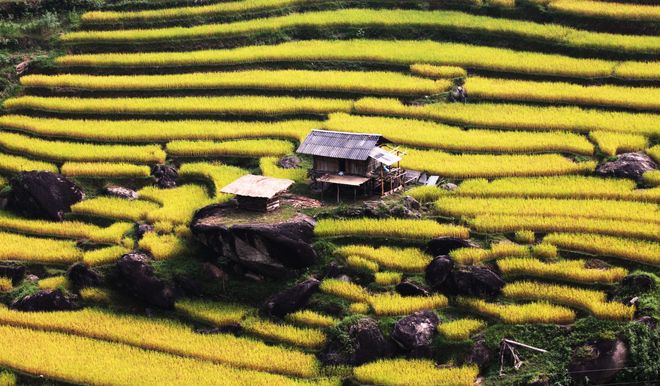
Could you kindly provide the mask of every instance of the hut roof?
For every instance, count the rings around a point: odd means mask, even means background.
[[[295,182],[291,180],[263,176],[257,175],[246,175],[239,178],[228,185],[221,189],[221,193],[235,194],[235,195],[270,199],[280,192],[285,190]]]
[[[355,160],[366,160],[370,155],[372,149],[382,143],[391,142],[379,134],[352,133],[324,130],[312,130],[298,148],[297,152],[303,154]]]

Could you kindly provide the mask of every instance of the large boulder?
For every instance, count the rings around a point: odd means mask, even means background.
[[[71,283],[74,288],[80,288],[92,286],[99,286],[102,282],[102,278],[100,274],[82,262],[74,264],[68,269],[67,274],[68,281]]]
[[[433,259],[425,269],[425,280],[432,288],[436,289],[440,287],[447,279],[453,270],[454,266],[454,263],[449,257],[444,255],[440,255]]]
[[[453,295],[459,295],[475,297],[486,299],[492,299],[499,295],[502,288],[505,284],[501,277],[491,270],[485,267],[473,266],[455,268],[448,277],[438,288],[443,292]]]
[[[426,252],[432,256],[449,255],[450,252],[456,249],[463,248],[478,248],[479,246],[470,240],[454,237],[445,236],[441,237],[438,237],[431,240],[427,243]]]
[[[154,269],[149,263],[151,258],[143,253],[132,252],[122,256],[117,264],[120,283],[117,284],[134,296],[143,300],[151,305],[163,308],[170,309],[174,307],[175,297],[175,292],[173,288],[164,281],[156,276]]]
[[[484,338],[479,338],[474,344],[471,348],[466,358],[465,362],[468,364],[476,364],[479,368],[483,369],[488,366],[490,362],[494,359],[494,353],[487,345]]]
[[[643,174],[647,171],[657,169],[657,165],[647,154],[640,152],[636,152],[634,153],[626,153],[618,155],[615,160],[602,163],[596,168],[596,173],[600,175],[605,176],[624,178],[628,178],[636,180],[640,180]]]
[[[14,286],[18,285],[22,281],[24,277],[27,269],[23,266],[13,265],[8,265],[6,266],[0,266],[0,277],[6,277],[11,279]]]
[[[138,193],[134,190],[119,186],[111,185],[104,188],[105,193],[110,196],[121,198],[129,200],[134,200],[139,197]]]
[[[382,358],[390,356],[392,352],[392,348],[389,342],[384,336],[378,326],[377,322],[370,318],[366,317],[358,320],[346,327],[341,327],[343,333],[338,335],[331,336],[323,350],[319,354],[321,361],[327,365],[341,365],[346,364],[359,365]]]
[[[268,315],[282,318],[287,314],[298,310],[304,307],[307,303],[309,299],[318,289],[320,283],[317,279],[311,278],[300,283],[294,286],[275,294],[265,301],[262,307],[262,311]]]
[[[172,166],[162,164],[158,164],[153,166],[151,170],[151,174],[155,180],[155,185],[162,189],[166,189],[173,188],[177,186],[177,181],[178,173],[177,169]]]
[[[626,363],[628,356],[628,349],[623,341],[618,339],[614,340],[602,340],[592,341],[578,347],[574,350],[573,355],[568,367],[569,373],[572,379],[577,383],[601,384],[611,382],[622,368],[626,367]]]
[[[284,156],[278,160],[277,165],[278,166],[285,169],[291,169],[299,167],[301,163],[301,161],[299,157],[295,155],[286,155]]]
[[[191,228],[194,235],[205,245],[210,248],[219,256],[230,260],[247,269],[266,276],[277,277],[286,277],[290,269],[301,269],[313,265],[317,260],[317,255],[311,245],[315,223],[311,217],[299,214],[286,222],[272,223],[239,224],[231,226],[225,225],[223,217],[217,214],[223,211],[222,206],[212,205],[197,212],[192,222]]]
[[[405,280],[397,284],[395,288],[396,292],[403,296],[429,296],[430,294],[428,289],[421,285],[409,280]]]
[[[7,208],[25,217],[59,221],[63,221],[65,213],[69,212],[72,205],[84,199],[84,192],[72,182],[60,174],[44,171],[21,172],[10,180],[11,189],[7,199]]]
[[[656,288],[656,283],[654,279],[650,276],[645,274],[630,274],[623,278],[621,282],[621,286],[626,287],[629,291],[634,293],[638,295],[652,290]]]
[[[398,344],[400,348],[414,356],[427,356],[432,352],[430,347],[434,337],[439,320],[436,314],[430,311],[420,311],[399,320],[394,326],[390,337]]]
[[[58,289],[56,290],[44,290],[31,295],[26,296],[15,301],[9,306],[12,308],[21,311],[41,312],[48,311],[74,310],[80,308],[75,297],[66,295],[62,290]]]

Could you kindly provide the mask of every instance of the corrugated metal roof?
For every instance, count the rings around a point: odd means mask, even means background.
[[[355,160],[366,160],[369,156],[372,149],[382,142],[390,142],[380,135],[376,134],[351,133],[323,130],[312,130],[310,133],[300,145],[296,152],[303,154]]]
[[[400,157],[381,148],[376,147],[371,150],[369,156],[372,158],[388,166],[389,166],[401,160],[401,157]]]

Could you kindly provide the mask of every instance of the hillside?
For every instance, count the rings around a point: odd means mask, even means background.
[[[660,169],[660,6],[651,0],[454,0],[384,1],[348,0],[100,0],[34,1],[0,0],[0,102],[0,386],[68,384],[139,385],[493,385],[654,384],[660,381]]]

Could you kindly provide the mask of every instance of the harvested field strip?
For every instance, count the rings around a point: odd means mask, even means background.
[[[248,171],[234,166],[200,162],[198,163],[188,163],[181,165],[178,171],[179,177],[186,178],[194,178],[206,180],[212,184],[215,197],[217,202],[227,201],[232,195],[221,193],[220,190],[225,186],[242,176],[248,174]]]
[[[345,220],[323,219],[319,220],[314,230],[316,237],[329,237],[344,236],[398,238],[403,238],[421,240],[426,240],[442,236],[448,236],[464,238],[469,238],[469,230],[463,227],[449,224],[441,224],[433,220],[425,220],[403,219],[392,218],[388,219],[377,219],[361,218]]]
[[[593,233],[614,236],[644,239],[660,241],[660,227],[657,223],[633,221],[601,219],[583,218],[576,219],[572,216],[532,216],[487,214],[477,216],[469,221],[471,227],[480,232],[500,233],[513,232],[521,230],[531,230],[537,232],[580,232]]]
[[[0,153],[0,171],[12,173],[16,173],[24,171],[43,170],[56,173],[59,171],[57,166],[53,164],[45,162],[33,160],[19,156]]]
[[[24,96],[5,100],[4,107],[9,110],[24,109],[66,113],[113,114],[214,114],[237,115],[253,115],[264,116],[290,114],[324,114],[341,111],[348,112],[352,109],[353,102],[349,100],[311,98],[248,96],[194,97],[114,98],[80,98]]]
[[[385,246],[376,248],[366,245],[348,245],[337,248],[336,253],[346,257],[353,255],[365,258],[375,262],[381,266],[389,269],[406,272],[423,272],[426,267],[431,261],[433,257],[422,252],[422,250],[415,248],[394,248]]]
[[[504,242],[492,243],[490,249],[472,248],[461,248],[451,251],[449,255],[453,260],[460,264],[469,265],[478,263],[503,257],[527,257],[531,256],[531,252],[528,246],[516,244],[511,242],[503,241]]]
[[[591,234],[551,233],[544,238],[544,242],[552,244],[563,249],[579,251],[604,256],[616,257],[641,263],[660,266],[660,244],[652,242],[632,240],[623,238]]]
[[[407,315],[419,311],[436,309],[448,306],[448,300],[443,294],[436,294],[429,296],[403,296],[397,293],[378,293],[370,296],[367,300],[368,303],[374,311],[376,315]]]
[[[477,104],[461,104],[439,103],[420,106],[404,105],[401,101],[394,99],[364,98],[355,102],[354,108],[357,113],[383,115],[391,115],[407,118],[432,119],[469,127],[479,127],[512,130],[551,131],[557,130],[562,131],[588,132],[597,130],[633,134],[642,134],[654,136],[660,136],[660,119],[658,114],[643,113],[615,112],[591,109],[583,109],[576,107],[542,107],[512,104],[481,103]]]
[[[470,336],[486,327],[488,325],[483,321],[475,319],[458,319],[447,322],[440,323],[437,327],[438,332],[446,338],[450,340],[466,340],[470,338]]]
[[[266,122],[245,122],[198,120],[170,121],[144,120],[71,120],[45,118],[17,115],[2,115],[0,119],[0,126],[28,133],[34,135],[106,142],[165,142],[173,140],[218,140],[256,138],[264,137],[271,138],[281,138],[302,141],[312,128],[320,126],[321,122],[315,121],[297,120]]]
[[[259,167],[262,175],[277,178],[290,179],[296,182],[305,182],[308,177],[308,169],[301,167],[287,169],[287,168],[278,167],[279,157],[262,157],[259,161]]]
[[[547,6],[550,11],[574,16],[610,19],[618,21],[637,21],[660,22],[660,6],[654,5],[631,4],[610,2],[593,1],[555,0],[551,0]]]
[[[280,323],[276,323],[266,320],[253,318],[249,318],[241,322],[241,326],[248,332],[266,339],[311,349],[319,348],[325,344],[326,340],[326,336],[321,330],[314,328],[302,328]]]
[[[146,187],[138,191],[140,198],[158,203],[163,206],[154,210],[150,210],[146,215],[146,219],[151,222],[156,222],[160,221],[175,224],[188,224],[196,210],[211,203],[212,199],[208,194],[206,189],[198,185],[188,184],[169,189],[159,189],[155,187]]]
[[[43,376],[76,384],[150,385],[157,384],[180,385],[215,385],[220,378],[230,384],[279,385],[298,385],[307,383],[282,376],[253,370],[237,369],[197,359],[175,356],[170,354],[151,351],[125,345],[65,334],[6,326],[0,326],[0,334],[5,347],[0,353],[0,363],[4,366],[37,376]],[[89,363],[90,356],[94,357],[93,363]],[[270,361],[278,359],[272,357]]]
[[[577,163],[557,154],[527,155],[506,155],[466,154],[454,155],[439,151],[427,150],[405,149],[407,155],[401,160],[401,167],[408,169],[424,171],[444,177],[461,179],[483,177],[493,178],[498,177],[508,177],[551,176],[569,174],[589,173],[595,169],[596,163],[591,161]]]
[[[138,243],[139,248],[148,252],[157,260],[166,260],[171,259],[189,254],[194,254],[194,249],[183,239],[171,234],[160,235],[155,232],[146,232]]]
[[[588,86],[559,82],[545,82],[475,77],[468,77],[464,85],[469,92],[470,97],[487,100],[497,100],[531,102],[539,102],[555,104],[569,104],[591,106],[599,106],[646,110],[660,110],[660,88],[644,87],[631,87],[604,85]]]
[[[453,151],[491,152],[504,153],[529,152],[570,152],[580,154],[589,155],[593,153],[594,147],[584,136],[566,132],[549,132],[545,133],[480,130],[471,130],[465,131],[460,128],[422,120],[350,115],[345,113],[334,113],[322,124],[325,129],[360,133],[371,132],[376,132],[401,145],[414,146]]]
[[[164,75],[150,75],[104,76],[69,74],[53,75],[27,75],[20,79],[21,84],[26,87],[61,88],[102,91],[127,91],[209,89],[248,89],[265,90],[331,92],[354,93],[377,95],[412,95],[419,96],[441,93],[450,89],[453,83],[449,80],[433,80],[392,72],[328,71],[288,70],[251,70],[247,71],[199,73]]]
[[[176,301],[175,306],[176,310],[191,319],[203,322],[217,327],[221,327],[239,324],[246,315],[254,311],[246,306],[229,303],[187,299],[181,299]]]
[[[582,260],[567,260],[547,263],[533,258],[505,258],[497,260],[497,265],[503,274],[510,277],[521,276],[533,276],[545,279],[554,279],[563,280],[587,284],[600,283],[616,283],[625,277],[628,272],[626,269],[618,267],[602,268],[589,268],[586,261]]]
[[[72,212],[76,214],[98,217],[125,220],[136,221],[145,220],[148,213],[161,207],[154,202],[139,200],[129,200],[121,198],[111,197],[94,197],[96,198],[87,199],[75,204],[71,208]]]
[[[299,324],[313,327],[322,328],[329,328],[333,327],[341,321],[333,317],[310,310],[301,310],[289,314],[285,317],[290,321]]]
[[[57,161],[107,161],[151,163],[163,163],[166,157],[165,153],[159,145],[104,145],[45,140],[14,133],[0,131],[0,147],[6,150],[39,158]]]
[[[546,302],[534,302],[523,304],[507,304],[489,303],[480,299],[459,297],[455,300],[458,306],[467,308],[480,314],[497,319],[505,323],[510,324],[544,323],[565,324],[571,324],[575,319],[576,315],[574,311],[566,307],[553,305]]]
[[[635,308],[615,301],[607,302],[605,292],[584,289],[562,285],[549,284],[527,281],[518,281],[520,282],[507,283],[502,290],[505,297],[519,299],[523,299],[546,300],[568,306],[576,307],[587,310],[592,313],[595,317],[602,319],[623,320],[631,320],[635,311]]]
[[[472,386],[477,378],[479,372],[478,367],[474,366],[454,367],[439,367],[432,360],[424,359],[382,359],[377,361],[359,366],[353,369],[353,373],[355,377],[360,383],[367,384],[373,384],[391,386],[398,386],[409,385],[414,378],[415,385],[422,386],[427,386],[431,385],[440,386]]]
[[[280,16],[224,23],[196,25],[189,27],[177,27],[100,31],[80,31],[65,33],[60,39],[65,43],[92,43],[96,44],[111,43],[142,43],[177,40],[182,41],[205,39],[220,39],[230,37],[269,33],[296,28],[387,28],[394,30],[404,28],[416,28],[439,31],[454,31],[459,30],[479,35],[505,37],[579,48],[589,48],[598,50],[637,53],[660,53],[660,38],[653,36],[624,35],[586,31],[555,24],[542,24],[519,20],[495,18],[454,11],[364,9],[341,9],[336,10],[296,13]]]
[[[398,41],[376,40],[311,40],[290,42],[275,45],[251,46],[231,49],[179,52],[81,54],[60,56],[54,60],[56,64],[64,66],[125,67],[162,67],[228,65],[247,63],[288,62],[334,62],[339,61],[375,63],[406,66],[417,63],[457,66],[468,69],[488,70],[497,72],[531,74],[580,78],[595,78],[615,76],[633,80],[660,80],[660,64],[656,62],[626,62],[623,69],[619,62],[594,59],[580,59],[560,55],[525,52],[506,49],[463,44],[405,40]]]
[[[221,142],[203,141],[172,141],[167,144],[166,149],[168,155],[175,157],[247,157],[251,158],[256,157],[280,156],[293,153],[294,149],[293,143],[282,140],[258,139],[247,139]]]
[[[37,262],[51,264],[71,264],[81,260],[83,255],[82,251],[77,248],[75,241],[47,239],[45,238],[38,238],[3,232],[0,232],[0,261],[16,261]]]
[[[126,222],[115,223],[107,227],[102,227],[77,221],[67,221],[59,222],[35,219],[30,219],[18,217],[6,211],[0,211],[0,229],[5,231],[63,238],[74,239],[85,239],[95,243],[119,244],[124,235],[133,229],[133,224]]]
[[[636,183],[628,179],[606,179],[588,176],[558,176],[556,177],[512,178],[497,179],[490,182],[485,179],[473,179],[462,182],[454,193],[459,195],[477,197],[518,197],[539,198],[543,197],[554,198],[607,199],[660,202],[660,189],[636,189]]]
[[[611,219],[625,221],[646,221],[660,224],[660,208],[657,204],[623,201],[599,200],[591,199],[587,200],[567,199],[523,198],[477,198],[448,195],[439,198],[435,204],[435,210],[444,215],[458,217],[462,216],[503,215],[534,216],[566,216],[605,219]]]
[[[305,377],[315,376],[318,371],[318,364],[313,356],[296,351],[267,345],[256,340],[235,337],[227,334],[211,334],[207,335],[197,334],[188,326],[173,320],[114,314],[98,309],[89,308],[79,311],[63,311],[56,314],[48,313],[24,313],[7,309],[0,309],[0,323],[13,326],[46,330],[123,343],[146,349],[161,351],[175,355],[187,356],[202,360],[211,361],[245,369],[265,371]]]
[[[123,246],[112,246],[110,247],[100,248],[95,250],[85,251],[82,259],[84,263],[90,266],[97,266],[109,264],[113,264],[117,262],[121,256],[131,251]]]
[[[628,134],[612,132],[598,131],[589,132],[589,138],[595,142],[603,153],[609,156],[613,156],[621,152],[632,152],[643,151],[646,147],[648,143],[648,139],[644,136],[633,134]]]
[[[138,165],[126,163],[94,162],[65,162],[61,168],[61,173],[66,176],[75,177],[115,178],[145,178],[150,176],[151,171],[149,167],[145,165]]]

